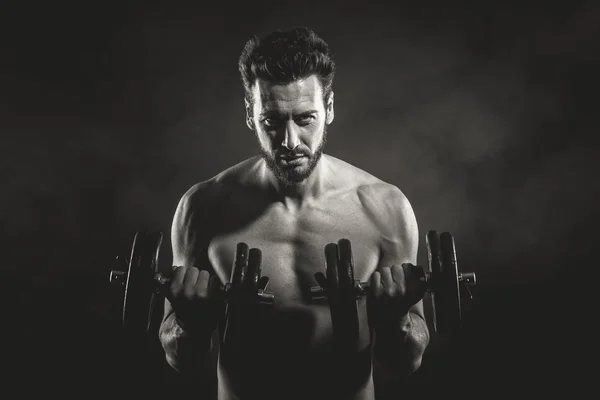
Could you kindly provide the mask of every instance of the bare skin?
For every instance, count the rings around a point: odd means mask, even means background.
[[[365,299],[358,301],[360,334],[356,348],[343,361],[333,356],[330,312],[327,304],[316,304],[310,300],[310,288],[317,284],[313,274],[325,271],[324,246],[345,237],[352,242],[355,278],[365,282],[379,275],[382,268],[416,262],[418,232],[414,214],[407,200],[399,189],[337,158],[323,154],[307,178],[293,184],[276,177],[264,157],[253,157],[190,189],[180,203],[174,220],[172,233],[174,265],[184,265],[210,271],[223,284],[229,281],[237,243],[243,242],[262,251],[262,274],[269,277],[268,291],[273,292],[276,300],[272,306],[262,308],[244,330],[247,351],[228,354],[226,349],[220,349],[217,370],[219,399],[333,399],[375,399],[372,374],[372,330],[368,323]],[[257,93],[264,101],[249,112],[249,126],[260,124],[259,115],[269,104],[285,114],[295,115],[307,110],[316,110],[314,131],[286,125],[282,135],[256,132],[263,151],[278,153],[273,142],[307,155],[314,154],[321,141],[324,125],[332,120],[332,101],[323,105],[313,81],[312,87],[266,87],[272,93]],[[170,363],[178,370],[174,343],[182,332],[171,317],[174,310],[167,299],[161,337]],[[307,168],[311,156],[293,166],[280,159],[283,170]],[[416,318],[423,318],[423,305],[421,300],[409,309]],[[409,369],[418,368],[423,349],[417,349]]]

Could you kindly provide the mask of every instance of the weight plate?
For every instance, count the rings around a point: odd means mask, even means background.
[[[161,232],[145,233],[147,232],[137,232],[134,238],[129,263],[123,303],[122,316],[122,323],[129,330],[141,332],[149,332],[151,324],[155,301],[156,283],[154,279],[158,266],[158,257],[163,236]]]
[[[439,236],[438,232],[434,230],[430,230],[426,235],[426,239],[428,262],[429,271],[431,275],[430,285],[430,293],[432,301],[432,318],[433,330],[438,333],[442,327],[440,323],[443,325],[439,317],[443,312],[443,294],[440,289],[442,285],[440,285],[442,274],[442,265]]]
[[[457,260],[454,239],[451,234],[447,232],[443,232],[440,236],[440,243],[442,262],[442,289],[444,293],[444,311],[443,320],[445,325],[444,330],[449,332],[457,330],[461,328],[462,315],[461,308],[458,265]]]

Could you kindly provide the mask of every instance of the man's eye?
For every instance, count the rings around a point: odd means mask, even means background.
[[[304,116],[300,118],[297,121],[299,124],[306,125],[310,124],[315,118],[312,116]]]
[[[277,120],[273,118],[265,118],[264,120],[263,118],[263,123],[267,126],[275,126],[277,124]]]

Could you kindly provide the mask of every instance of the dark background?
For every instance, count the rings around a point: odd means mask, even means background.
[[[577,392],[588,373],[590,318],[584,311],[590,302],[598,214],[594,140],[599,128],[594,80],[599,69],[598,34],[600,8],[591,2],[425,2],[390,5],[372,1],[354,6],[312,2],[289,6],[282,2],[246,3],[57,1],[40,4],[25,2],[4,3],[0,16],[1,35],[0,116],[0,227],[2,236],[3,356],[11,380],[23,390],[42,388],[48,393],[65,394],[84,381],[89,392],[119,385],[157,390],[181,385],[178,377],[166,368],[154,338],[130,338],[119,327],[120,292],[106,280],[116,255],[128,255],[136,230],[160,230],[166,233],[160,263],[170,263],[169,228],[179,197],[191,186],[258,152],[253,134],[245,127],[242,88],[236,62],[243,45],[252,33],[298,25],[310,26],[328,42],[336,56],[338,71],[334,82],[336,114],[326,151],[400,187],[413,204],[423,238],[428,229],[453,232],[461,269],[478,273],[475,301],[466,307],[466,328],[455,338],[434,337],[420,371],[404,384],[406,389],[485,394],[525,387],[549,394],[559,387]],[[425,263],[425,240],[421,240],[420,262]],[[391,382],[388,391],[402,386]]]

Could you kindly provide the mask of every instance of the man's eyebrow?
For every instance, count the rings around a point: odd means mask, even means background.
[[[266,110],[261,113],[260,114],[261,117],[270,116],[278,116],[282,114],[279,111],[275,110]],[[302,112],[298,114],[295,115],[301,117],[307,116],[318,113],[318,110],[311,109]]]
[[[261,113],[260,112],[260,116],[270,116],[277,115],[280,113],[276,110],[266,110]]]
[[[316,110],[311,110],[313,109],[309,110],[303,112],[297,115],[300,116],[307,116],[309,115],[318,113],[318,111]]]

